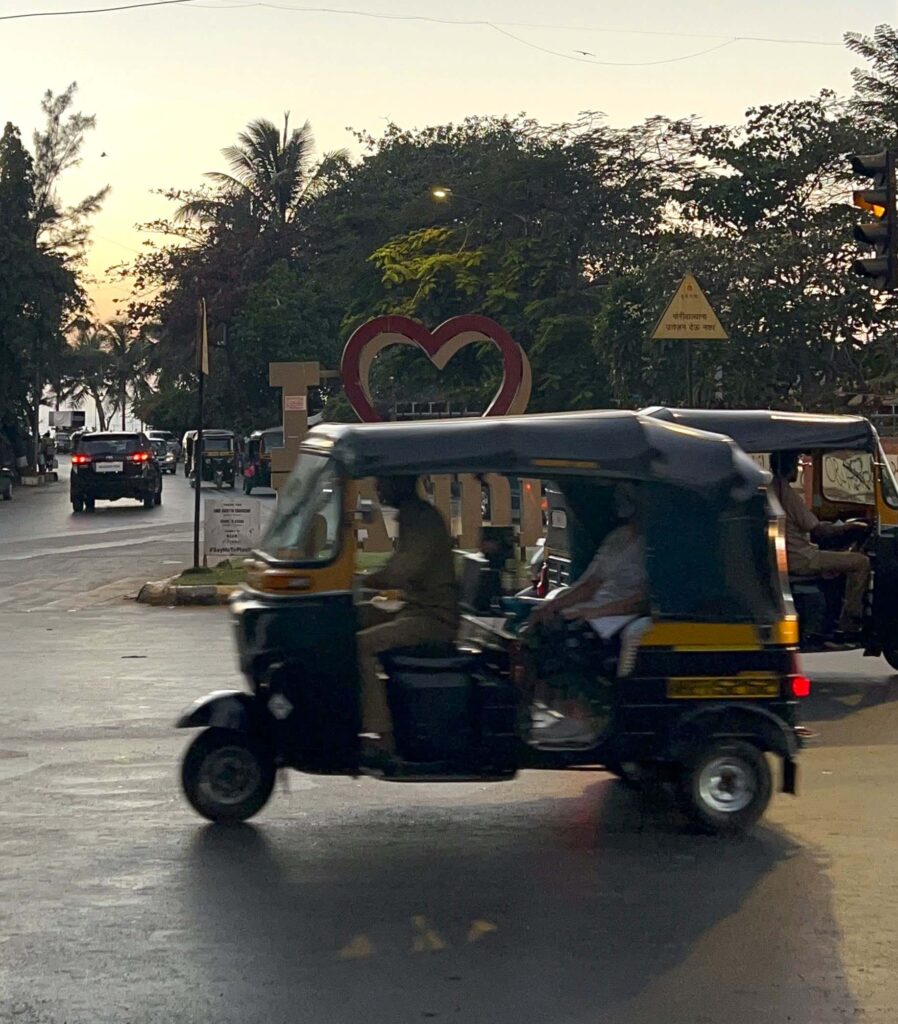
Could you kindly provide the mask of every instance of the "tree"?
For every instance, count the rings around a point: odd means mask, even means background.
[[[898,30],[891,25],[881,24],[876,27],[872,37],[857,33],[847,33],[844,39],[850,51],[862,56],[871,67],[855,69],[852,73],[855,88],[852,104],[854,111],[859,114],[866,129],[874,134],[885,133],[880,141],[894,146],[898,135]]]
[[[22,144],[19,130],[7,122],[0,143],[0,367],[0,413],[15,415],[25,407],[28,383],[26,372],[27,347],[23,321],[30,298],[37,255],[31,242],[33,213],[35,204],[33,162]]]
[[[87,237],[87,218],[98,209],[106,190],[89,197],[72,207],[64,208],[57,197],[57,187],[63,173],[78,163],[85,132],[93,127],[93,118],[69,112],[76,88],[74,84],[58,97],[48,91],[42,103],[47,125],[34,135],[34,157],[27,153],[15,126],[7,125],[0,146],[0,349],[6,378],[0,386],[0,400],[7,414],[29,423],[35,441],[32,456],[36,458],[39,410],[47,383],[59,383],[67,351],[65,333],[74,318],[84,309],[85,299],[78,275]]]
[[[103,327],[82,319],[76,323],[62,367],[59,397],[69,401],[78,408],[88,396],[96,407],[100,430],[106,430],[108,426],[105,404],[111,374],[110,355]]]
[[[108,356],[105,368],[106,376],[107,394],[112,400],[112,417],[118,411],[121,415],[121,429],[126,430],[126,417],[129,397],[140,400],[147,393],[146,372],[150,345],[141,333],[124,320],[115,319],[102,326],[101,344]]]
[[[218,221],[223,214],[231,216],[243,212],[261,229],[281,231],[297,217],[303,202],[319,181],[313,160],[314,140],[310,123],[306,121],[299,129],[289,130],[289,112],[284,117],[283,133],[268,119],[255,119],[238,135],[238,144],[227,147],[222,151],[231,169],[231,173],[212,171],[205,176],[218,188],[212,197],[196,197],[185,202],[178,211],[177,218],[184,220]]]

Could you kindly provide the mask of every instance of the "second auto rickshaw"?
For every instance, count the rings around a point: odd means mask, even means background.
[[[202,458],[197,457],[197,431],[191,430],[184,435],[184,451],[185,455],[184,472],[191,481],[191,486],[196,486],[197,475],[201,482],[213,482],[219,490],[223,487],[234,488],[237,457],[235,435],[231,431],[215,429],[203,431]]]
[[[318,426],[307,435],[269,530],[248,569],[248,582],[232,601],[240,663],[249,691],[218,691],[200,699],[181,716],[178,727],[203,729],[187,749],[182,766],[182,786],[193,808],[212,821],[246,820],[266,804],[279,768],[338,775],[370,774],[401,781],[512,779],[520,769],[602,765],[618,772],[658,778],[676,792],[686,813],[708,831],[744,831],[764,812],[774,785],[767,754],[782,763],[781,790],[796,791],[797,705],[810,686],[795,664],[797,626],[784,574],[782,524],[762,488],[769,475],[726,438],[676,427],[632,413],[587,413],[436,422]],[[360,762],[360,705],[356,637],[364,577],[356,576],[359,481],[372,476],[487,473],[548,478],[565,499],[568,526],[593,552],[614,526],[613,489],[628,480],[644,494],[639,521],[646,543],[651,612],[628,620],[615,655],[600,652],[588,637],[568,637],[561,653],[604,709],[601,732],[587,750],[543,750],[518,673],[527,632],[517,629],[517,600],[500,600],[488,614],[466,614],[458,642],[444,647],[393,651],[383,659],[398,751],[391,764],[372,770]]]
[[[693,410],[656,408],[645,411],[654,417],[695,428],[719,432],[733,438],[747,453],[762,454],[791,451],[806,455],[804,474],[806,499],[816,518],[825,523],[861,519],[868,527],[867,541],[861,545],[871,562],[871,582],[865,601],[861,633],[857,646],[870,656],[882,655],[892,668],[898,669],[898,483],[873,426],[867,419],[857,416],[811,414],[764,410]],[[847,645],[837,641],[835,627],[844,588],[844,578],[820,576],[791,575],[790,582],[801,625],[801,649],[809,651],[845,650]],[[845,542],[835,539],[831,547]]]
[[[271,452],[273,448],[283,447],[284,439],[283,427],[275,427],[256,431],[247,438],[243,466],[243,493],[250,494],[255,487],[271,487],[271,471],[272,459]]]

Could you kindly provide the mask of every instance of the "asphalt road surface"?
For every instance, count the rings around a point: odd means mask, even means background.
[[[291,775],[253,824],[226,830],[202,824],[177,793],[176,766],[187,737],[171,729],[180,707],[209,689],[239,685],[226,612],[219,609],[155,609],[124,599],[137,578],[158,578],[190,558],[190,491],[182,477],[165,482],[165,502],[157,513],[121,507],[72,518],[64,487],[25,493],[0,508],[0,700],[0,1021],[21,1024],[409,1024],[425,1020],[499,1024],[832,1024],[857,1021],[894,1024],[898,999],[898,801],[895,790],[898,682],[883,661],[835,654],[806,661],[816,687],[806,710],[820,736],[803,756],[801,795],[776,798],[762,826],[741,842],[692,835],[676,815],[631,793],[603,772],[526,773],[510,784],[408,785]]]

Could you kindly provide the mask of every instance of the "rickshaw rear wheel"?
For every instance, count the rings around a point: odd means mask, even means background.
[[[679,801],[681,808],[690,820],[705,832],[723,835],[736,835],[747,831],[764,813],[772,795],[772,776],[765,754],[752,744],[738,740],[722,740],[705,745],[684,768],[679,783]]]
[[[195,811],[208,820],[219,823],[234,823],[247,820],[264,807],[273,791],[276,774],[274,761],[254,737],[234,730],[213,727],[205,730],[196,737],[186,751],[182,762],[181,779],[184,794]]]

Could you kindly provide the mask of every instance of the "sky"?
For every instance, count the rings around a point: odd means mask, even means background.
[[[603,111],[612,125],[628,125],[651,115],[698,116],[706,122],[733,122],[752,106],[811,95],[826,87],[848,93],[857,59],[840,44],[845,31],[871,33],[876,23],[896,21],[898,0],[642,0],[639,4],[604,3],[599,0],[460,0],[442,5],[424,0],[270,0],[270,7],[247,0],[193,0],[185,4],[89,15],[0,20],[0,120],[18,125],[27,141],[40,122],[40,95],[78,81],[77,109],[97,115],[97,127],[85,144],[82,165],[66,176],[62,198],[72,201],[108,183],[112,191],[95,223],[88,265],[97,316],[113,316],[115,299],[128,296],[128,284],[111,282],[106,269],[134,257],[143,239],[135,225],[166,214],[168,205],[153,189],[199,186],[204,171],[225,168],[220,152],[252,118],[311,120],[319,152],[344,147],[357,151],[347,127],[379,133],[388,119],[407,127],[459,120],[469,114],[527,114],[549,124],[570,119],[583,110]],[[0,0],[0,15],[109,6],[134,0]],[[481,22],[465,25],[394,19],[398,16]],[[760,42],[743,37],[803,40],[817,43]],[[349,7],[378,17],[344,13]]]

